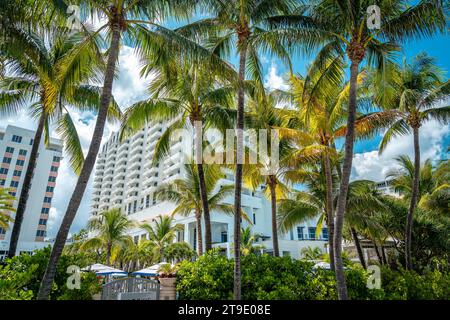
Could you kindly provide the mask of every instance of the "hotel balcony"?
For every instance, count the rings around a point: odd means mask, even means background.
[[[129,161],[128,161],[130,165],[135,165],[136,162],[140,163],[142,160],[143,156],[143,152],[142,151],[138,151],[140,152],[136,153],[130,157]]]
[[[123,148],[119,148],[119,151],[117,153],[117,158],[120,159],[124,157],[126,158],[128,155],[129,148],[127,147]]]

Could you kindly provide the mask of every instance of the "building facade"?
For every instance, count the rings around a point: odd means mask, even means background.
[[[47,147],[42,138],[39,148],[37,161],[33,176],[25,213],[21,228],[17,252],[30,252],[34,250],[48,245],[45,241],[48,220],[62,154],[63,145],[61,140],[52,138],[51,137]],[[5,131],[0,131],[0,187],[6,188],[10,189],[10,193],[15,197],[14,206],[17,207],[32,147],[35,132],[33,131],[9,125]],[[12,222],[7,230],[0,228],[0,259],[7,255],[9,247],[9,241],[11,234],[13,223]],[[14,212],[10,215],[14,218]]]
[[[170,143],[170,154],[156,165],[152,166],[152,159],[156,145],[168,124],[159,122],[148,124],[133,136],[120,142],[118,133],[113,133],[103,146],[98,156],[93,184],[92,207],[92,217],[111,208],[119,208],[133,220],[139,223],[151,223],[154,218],[159,215],[170,215],[176,206],[171,203],[157,201],[154,196],[156,189],[161,185],[167,183],[174,179],[183,177],[186,146],[186,137],[181,136]],[[263,245],[268,252],[272,252],[271,211],[270,203],[266,200],[261,189],[254,191],[243,188],[242,197],[242,207],[252,221],[251,224],[244,220],[242,222],[243,227],[250,225],[253,232],[263,235],[258,244]],[[290,255],[298,259],[301,248],[318,246],[324,251],[328,233],[325,227],[316,239],[316,221],[311,220],[290,230],[287,234],[281,235],[279,240],[280,254]],[[233,232],[233,217],[211,211],[212,242],[214,247],[221,247],[227,255],[231,255]],[[176,222],[184,225],[184,230],[178,234],[177,241],[185,241],[196,249],[196,225],[194,215],[187,217],[175,216]],[[148,235],[141,228],[136,228],[130,232],[135,241]],[[234,184],[234,175],[231,173],[221,180],[220,184]],[[233,197],[229,197],[223,202],[233,204]]]

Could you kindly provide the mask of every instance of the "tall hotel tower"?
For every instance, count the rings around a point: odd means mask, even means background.
[[[93,185],[92,206],[92,216],[112,208],[119,208],[133,220],[139,223],[151,223],[154,218],[159,215],[170,215],[175,207],[172,203],[157,201],[154,196],[155,190],[162,184],[169,183],[173,179],[182,178],[184,173],[183,161],[184,153],[186,148],[185,137],[181,137],[170,143],[170,154],[155,166],[152,165],[152,159],[157,142],[168,124],[162,123],[149,123],[137,133],[120,143],[118,133],[113,133],[103,146],[98,157]],[[252,231],[262,235],[260,242],[270,254],[272,250],[271,231],[271,215],[270,204],[265,198],[260,190],[252,191],[244,188],[242,196],[242,207],[252,221]],[[310,246],[323,248],[327,238],[327,231],[325,227],[319,238],[315,237],[316,221],[312,221],[292,229],[286,235],[280,235],[280,253],[298,258],[301,248]],[[233,217],[217,213],[211,212],[211,226],[213,247],[221,247],[226,254],[230,257],[233,237]],[[184,225],[184,231],[178,233],[177,241],[185,241],[196,249],[196,231],[194,215],[187,217],[175,216],[176,222]],[[136,242],[143,237],[147,237],[144,230],[137,228],[130,232]],[[227,174],[221,184],[233,184],[234,174]],[[231,196],[223,202],[233,204],[233,197]],[[243,220],[243,227],[250,225]]]
[[[46,236],[47,224],[62,154],[63,145],[61,140],[57,139],[51,138],[48,145],[46,146],[43,138],[39,147],[37,162],[32,180],[26,209],[22,223],[17,252],[30,252],[49,244],[43,241]],[[35,132],[33,131],[9,125],[4,132],[0,132],[0,187],[11,189],[11,194],[15,196],[14,206],[17,207],[18,201],[24,180]],[[4,258],[7,254],[13,223],[12,222],[7,230],[0,228],[0,259]],[[14,218],[14,212],[10,215]]]

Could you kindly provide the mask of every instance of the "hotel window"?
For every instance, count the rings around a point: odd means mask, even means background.
[[[135,213],[137,208],[137,200],[135,200],[133,204],[133,213]]]
[[[298,240],[303,240],[304,238],[304,232],[303,234],[304,227],[297,227],[297,234]]]
[[[60,162],[60,160],[61,158],[57,156],[54,156],[53,158],[53,162]]]
[[[322,236],[324,240],[328,240],[328,230],[327,228],[323,228],[322,231]]]
[[[128,206],[128,211],[127,209],[128,214],[131,214],[131,203],[129,203]]]
[[[14,197],[16,196],[16,192],[10,191],[9,194]]]
[[[13,147],[9,147],[9,145],[6,149],[6,152],[9,153],[14,153],[14,148]]]
[[[52,176],[49,176],[48,181],[51,182],[56,182],[56,177]]]
[[[4,157],[3,159],[3,163],[5,163],[10,164],[11,162],[11,158],[9,157]]]
[[[22,172],[21,170],[14,170],[13,176],[20,176]]]
[[[47,219],[40,219],[39,221],[39,225],[46,225],[47,223]]]
[[[315,240],[315,238],[316,228],[314,227],[309,227],[308,230],[309,239],[311,240]]]
[[[44,197],[44,203],[51,203],[52,199],[51,197]]]
[[[37,230],[36,235],[36,237],[44,237],[45,235],[45,231],[43,230]]]
[[[0,182],[0,186],[4,186],[6,181],[3,179],[1,179]]]
[[[157,182],[154,182],[154,186],[156,187],[157,186]]]
[[[253,223],[255,226],[256,222],[256,215],[257,214],[253,213]]]
[[[10,187],[17,188],[19,184],[19,182],[17,181],[11,181],[10,186]]]
[[[46,192],[53,192],[54,191],[54,187],[47,186],[46,188]]]
[[[58,167],[54,166],[51,166],[51,170],[49,171],[53,172],[57,172],[58,171]]]
[[[34,139],[30,139],[30,141],[29,145],[33,145]]]
[[[19,155],[24,156],[26,156],[27,152],[27,150],[21,149],[20,148]]]
[[[42,214],[49,214],[49,208],[42,208],[41,211]]]
[[[155,205],[156,203],[156,199],[155,195],[153,195],[152,200],[152,205]]]
[[[5,176],[8,172],[8,169],[6,168],[0,168],[0,174],[5,174]]]
[[[22,139],[22,137],[17,135],[13,135],[12,137],[12,141],[17,143],[21,143]]]
[[[224,243],[228,242],[228,240],[227,231],[222,231],[221,234],[221,242]]]
[[[4,228],[0,227],[0,235],[2,235],[6,234],[6,230]]]
[[[147,195],[146,198],[146,207],[148,208],[150,204],[150,195]]]
[[[17,166],[24,166],[24,160],[17,160],[16,163]]]
[[[134,243],[137,244],[138,244],[139,240],[139,235],[135,236],[134,237]]]

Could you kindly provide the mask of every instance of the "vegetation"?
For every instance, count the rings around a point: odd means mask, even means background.
[[[90,299],[100,288],[93,273],[82,274],[82,289],[70,290],[65,286],[68,265],[86,266],[96,262],[132,271],[163,261],[177,263],[177,288],[182,299],[444,299],[449,297],[450,265],[450,160],[421,160],[419,133],[424,123],[431,120],[449,124],[449,82],[435,59],[423,52],[409,61],[398,56],[407,40],[430,37],[447,29],[448,7],[442,0],[400,1],[377,1],[382,17],[379,27],[371,28],[366,10],[374,1],[298,0],[249,0],[233,1],[211,0],[72,0],[5,0],[0,9],[0,115],[11,116],[26,111],[36,120],[36,131],[17,207],[8,189],[0,188],[0,226],[4,231],[12,220],[9,215],[16,211],[8,256],[0,268],[0,299]],[[73,235],[71,245],[65,243],[88,184],[100,147],[106,122],[120,119],[120,137],[124,140],[155,120],[169,125],[157,142],[153,166],[170,155],[170,142],[179,128],[196,132],[197,141],[210,128],[222,133],[234,126],[236,138],[231,151],[236,161],[230,165],[208,164],[198,158],[215,146],[212,142],[195,144],[193,160],[182,168],[183,178],[172,180],[156,189],[153,198],[176,205],[171,217],[165,213],[139,226],[116,208],[102,213],[90,220],[85,231]],[[32,255],[15,255],[41,139],[48,143],[52,123],[63,140],[67,159],[78,178],[52,247],[37,251]],[[380,155],[394,138],[412,134],[414,159],[402,154],[396,159],[399,167],[385,176],[396,195],[381,193],[374,181],[351,179],[355,142],[381,136]],[[111,94],[122,46],[131,45],[142,62],[141,75],[152,76],[149,98],[121,110]],[[242,219],[249,220],[241,208],[243,183],[254,191],[262,190],[270,201],[274,258],[263,253],[251,228],[241,228]],[[279,236],[310,218],[317,221],[316,234],[328,229],[328,255],[315,248],[304,249],[299,260],[279,256]],[[233,259],[228,259],[212,248],[212,212],[233,215]],[[254,164],[243,163],[261,147],[244,140],[243,129],[276,130],[280,136],[267,138],[267,145],[279,144],[279,167],[272,166],[273,149]],[[274,56],[288,67],[289,85],[284,89],[265,89],[262,57]],[[95,128],[87,152],[83,151],[72,115],[72,111],[93,111],[96,115]],[[196,218],[197,252],[186,243],[175,241],[184,227],[175,223],[174,215]],[[67,26],[67,8],[79,4],[85,17],[78,32]],[[368,264],[376,264],[382,267],[382,289],[367,289]],[[304,74],[295,74],[292,62],[301,54],[315,55]],[[329,261],[331,270],[314,269],[311,260]],[[235,172],[234,186],[221,183],[225,173]],[[139,239],[130,237],[132,227],[147,233]],[[363,250],[373,251],[377,257],[367,262]],[[179,25],[171,30],[163,22],[176,20]],[[343,251],[343,244],[351,243],[356,252]],[[99,17],[100,27],[91,27],[93,17]],[[234,194],[232,205],[223,201]],[[168,264],[166,274],[175,274]]]

